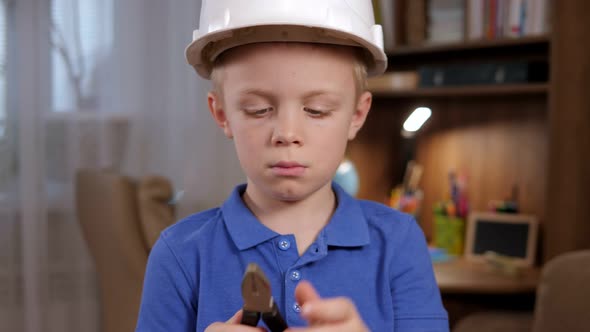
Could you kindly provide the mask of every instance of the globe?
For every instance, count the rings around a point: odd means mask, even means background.
[[[356,169],[353,163],[350,160],[346,159],[341,162],[332,180],[342,187],[346,192],[352,196],[356,196],[358,192],[359,188],[359,177]]]

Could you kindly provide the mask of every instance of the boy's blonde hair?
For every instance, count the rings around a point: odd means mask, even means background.
[[[357,98],[368,89],[368,72],[365,52],[361,48],[337,45],[321,44],[321,47],[328,47],[334,49],[352,49],[354,53],[353,76],[355,83],[355,89]],[[213,87],[213,91],[223,98],[222,84],[223,80],[223,67],[228,57],[229,52],[226,51],[217,57],[212,68],[211,75],[211,79]],[[314,45],[320,45],[319,43]]]

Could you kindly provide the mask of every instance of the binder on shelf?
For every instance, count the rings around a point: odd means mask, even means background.
[[[473,64],[462,64],[439,66],[423,66],[418,69],[419,79],[419,87],[441,87],[458,86],[481,85],[511,84],[541,82],[546,82],[548,78],[548,63],[544,61],[516,61],[512,62],[485,63]]]

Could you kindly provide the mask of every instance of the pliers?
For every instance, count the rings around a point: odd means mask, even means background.
[[[260,267],[254,263],[250,263],[247,267],[246,271],[243,277],[241,288],[244,302],[241,324],[252,326],[257,326],[261,315],[262,319],[271,332],[282,332],[288,328],[286,323],[281,315],[275,302],[272,296],[270,284],[267,278]]]

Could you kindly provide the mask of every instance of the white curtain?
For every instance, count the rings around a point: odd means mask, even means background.
[[[153,173],[167,176],[184,195],[177,208],[178,217],[220,204],[236,183],[245,181],[231,146],[211,120],[206,105],[206,92],[210,83],[199,79],[184,59],[184,49],[198,23],[200,1],[196,0],[52,0],[0,0],[5,6],[5,20],[0,20],[0,32],[6,26],[5,45],[0,35],[0,67],[2,52],[6,54],[5,88],[6,106],[0,111],[0,154],[0,331],[44,331],[99,331],[99,306],[94,267],[79,229],[74,206],[74,173],[81,167],[110,168],[135,177]]]

